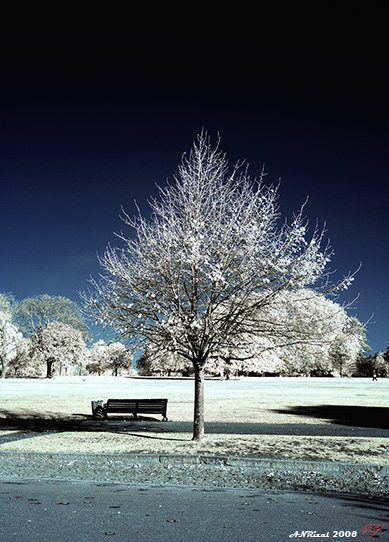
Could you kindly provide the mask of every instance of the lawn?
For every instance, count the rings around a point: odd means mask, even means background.
[[[248,378],[225,381],[207,380],[205,384],[206,406],[205,410],[206,438],[198,444],[191,441],[193,409],[193,380],[175,379],[108,377],[58,377],[52,380],[40,379],[7,379],[0,382],[1,403],[0,412],[0,451],[134,453],[227,455],[272,458],[343,461],[376,464],[388,464],[389,426],[389,378],[373,382],[369,379],[285,378]],[[159,416],[134,420],[129,416],[114,416],[105,421],[91,420],[91,400],[118,398],[168,397],[168,422],[162,422]]]

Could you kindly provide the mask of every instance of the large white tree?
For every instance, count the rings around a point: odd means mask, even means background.
[[[288,331],[287,322],[278,322],[275,327],[255,318],[259,310],[272,306],[283,292],[307,287],[328,290],[347,286],[352,277],[346,277],[339,286],[330,286],[326,269],[332,257],[328,245],[321,249],[324,232],[316,228],[309,235],[302,208],[289,222],[280,223],[277,187],[264,185],[262,176],[257,180],[250,178],[246,170],[236,167],[229,173],[227,160],[218,145],[213,149],[206,134],[201,133],[188,156],[184,155],[174,183],[159,189],[160,198],[150,201],[151,213],[149,220],[140,214],[133,218],[124,213],[124,223],[133,229],[130,235],[121,234],[122,248],[108,247],[100,262],[103,276],[99,282],[92,281],[95,290],[83,296],[88,309],[97,320],[116,328],[118,337],[128,340],[136,350],[150,344],[161,351],[174,352],[189,360],[195,373],[193,440],[200,440],[204,434],[204,371],[207,361],[226,348],[245,348],[244,336],[276,337],[278,342]]]

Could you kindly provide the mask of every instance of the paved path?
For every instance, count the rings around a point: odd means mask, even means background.
[[[282,424],[243,422],[226,423],[222,422],[205,422],[205,428],[206,434],[261,435],[280,435],[313,436],[340,436],[380,438],[389,438],[389,429],[382,427],[373,427],[346,425],[334,423],[298,423]],[[166,424],[162,423],[149,422],[145,423],[143,428],[139,425],[133,424],[135,430],[147,430],[160,433],[166,432],[181,433],[187,433],[192,431],[192,422],[177,422],[173,421]],[[116,421],[107,421],[108,425]]]
[[[389,540],[389,506],[384,501],[347,496],[330,496],[269,490],[239,490],[178,487],[155,487],[148,485],[131,486],[122,484],[5,479],[0,484],[0,524],[1,540],[9,542],[101,542],[110,540],[120,542],[283,542],[302,538],[321,541],[367,541],[377,531],[375,539],[383,542]]]
[[[193,424],[189,422],[180,422],[170,421],[166,423],[162,423],[158,420],[142,421],[135,421],[111,418],[105,421],[81,420],[70,417],[55,419],[21,419],[11,417],[0,422],[1,429],[21,429],[16,432],[0,435],[0,445],[8,442],[42,436],[42,432],[71,431],[80,431],[93,432],[98,431],[110,433],[123,432],[133,433],[140,432],[148,432],[151,436],[166,433],[191,433]],[[258,435],[318,436],[381,438],[389,438],[389,429],[382,427],[372,427],[325,423],[318,424],[306,423],[298,424],[242,423],[206,422],[205,429],[207,434]]]

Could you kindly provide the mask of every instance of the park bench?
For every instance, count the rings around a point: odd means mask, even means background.
[[[106,418],[108,413],[131,413],[136,419],[139,414],[161,414],[163,417],[163,421],[168,421],[167,414],[167,399],[108,399],[107,403],[103,404],[103,401],[92,401],[92,413],[94,418]]]

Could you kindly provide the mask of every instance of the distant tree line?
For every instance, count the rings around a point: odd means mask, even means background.
[[[372,376],[373,372],[382,377],[389,376],[389,352],[368,355],[371,349],[366,342],[366,329],[357,318],[349,316],[345,308],[321,295],[306,289],[297,293],[287,291],[270,310],[260,309],[257,316],[258,321],[266,321],[267,325],[276,326],[278,321],[288,321],[290,339],[283,344],[275,344],[268,336],[243,336],[244,346],[220,349],[218,355],[210,357],[205,368],[207,374],[227,379],[232,376],[310,376],[314,377],[329,376],[351,377]],[[187,359],[173,351],[165,352],[148,345],[136,363],[140,375],[177,375],[188,376],[193,375],[193,366]],[[293,329],[298,329],[299,341],[293,341]]]
[[[357,361],[356,365],[355,370],[352,376],[369,377],[375,372],[378,377],[389,377],[389,341],[385,352],[377,352],[373,355],[362,357]]]
[[[257,318],[273,323],[281,319],[288,319],[290,330],[298,326],[300,335],[306,338],[295,343],[291,340],[283,345],[275,344],[267,337],[242,336],[245,347],[220,349],[218,355],[210,357],[205,368],[207,374],[227,379],[234,376],[328,376],[371,377],[374,371],[378,377],[389,377],[389,342],[385,352],[369,353],[364,326],[354,317],[349,317],[344,307],[320,295],[306,290],[297,294],[288,291],[271,310],[260,313]],[[132,355],[121,342],[106,343],[103,339],[91,344],[90,331],[78,304],[64,297],[44,295],[27,298],[18,303],[11,294],[0,293],[0,368],[2,377],[45,376],[80,374],[105,375],[135,374]],[[184,357],[173,351],[161,351],[149,344],[142,351],[136,362],[138,375],[175,376],[193,376],[193,365]]]
[[[124,345],[118,342],[107,344],[102,340],[91,345],[91,334],[88,326],[77,303],[61,296],[51,296],[46,294],[27,298],[19,302],[10,294],[0,293],[0,363],[1,377],[44,376],[51,379],[54,375],[87,374],[127,374],[132,371],[132,357]]]

